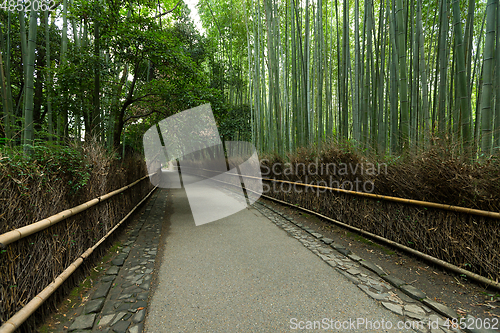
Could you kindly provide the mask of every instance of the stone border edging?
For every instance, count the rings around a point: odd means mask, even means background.
[[[111,265],[99,279],[97,286],[89,296],[90,300],[86,302],[80,315],[76,317],[66,332],[83,333],[98,332],[141,333],[144,329],[144,321],[146,315],[153,271],[159,244],[162,220],[166,207],[165,197],[167,192],[156,191],[147,203],[144,212],[138,217],[139,221],[129,233],[126,240],[120,248],[120,253],[111,260]]]

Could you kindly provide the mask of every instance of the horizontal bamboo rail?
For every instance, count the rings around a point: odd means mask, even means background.
[[[296,185],[321,189],[342,193],[370,198],[372,199],[389,201],[429,208],[439,209],[463,213],[496,219],[500,219],[500,213],[457,206],[442,204],[431,202],[387,196],[383,195],[348,190],[304,183],[293,182],[284,180],[257,177],[242,175],[241,176],[245,178],[258,179],[265,181],[287,183],[292,185]],[[205,169],[197,169],[200,170],[219,173],[216,171]],[[241,175],[227,173],[230,175],[239,176]]]
[[[9,244],[35,233],[39,232],[67,218],[75,215],[90,208],[91,207],[116,195],[134,186],[143,180],[153,175],[152,173],[139,179],[132,183],[121,188],[77,206],[66,210],[42,220],[8,232],[0,235],[0,248],[4,248]]]
[[[58,276],[55,278],[54,282],[50,284],[37,295],[25,306],[5,322],[0,328],[0,333],[9,333],[13,332],[42,305],[57,288],[82,264],[84,260],[90,256],[92,252],[112,234],[123,222],[127,220],[130,215],[158,188],[155,186],[131,211],[104,236],[93,246],[87,250]],[[144,177],[129,185],[135,184],[146,178]]]
[[[262,178],[262,180],[270,181],[287,183],[328,190],[354,195],[356,195],[373,199],[389,201],[412,205],[420,206],[425,207],[452,211],[474,215],[492,218],[496,219],[500,219],[500,213],[457,206],[436,203],[424,201],[394,197],[382,195],[363,192],[351,191],[342,189],[316,185],[310,184],[292,182],[280,180],[272,179],[266,179]],[[251,178],[257,178],[256,176]]]

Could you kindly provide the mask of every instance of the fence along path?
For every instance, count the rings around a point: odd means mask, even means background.
[[[85,251],[50,284],[37,295],[25,306],[5,322],[0,328],[0,333],[8,333],[13,332],[48,299],[48,298],[83,262],[86,258],[120,226],[153,192],[158,187],[154,187],[138,204],[103,237],[93,246]],[[42,231],[53,225],[82,212],[104,201],[133,187],[154,174],[149,174],[121,188],[77,206],[69,209],[47,218],[34,223],[8,232],[0,235],[0,248],[4,248],[9,244],[35,233]]]

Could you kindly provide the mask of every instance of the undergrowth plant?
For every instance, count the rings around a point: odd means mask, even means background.
[[[81,189],[88,184],[92,170],[99,164],[108,164],[111,156],[100,149],[98,145],[93,145],[75,146],[77,145],[66,146],[51,144],[44,142],[37,142],[37,144],[29,147],[32,154],[28,155],[23,152],[23,147],[17,146],[13,147],[5,146],[0,146],[0,170],[3,177],[9,178],[21,187],[26,187],[33,179],[38,178],[44,183],[64,179],[72,194],[76,194]]]

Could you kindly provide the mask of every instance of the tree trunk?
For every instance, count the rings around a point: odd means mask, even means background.
[[[124,117],[126,109],[134,102],[133,97],[134,92],[139,70],[139,62],[135,66],[132,81],[126,98],[124,102],[117,113],[114,122],[114,127],[113,144],[116,149],[120,148],[120,144],[122,133],[124,126]]]

